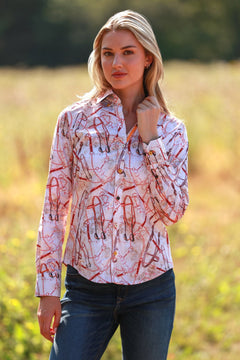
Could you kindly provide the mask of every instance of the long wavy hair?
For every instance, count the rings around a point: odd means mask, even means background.
[[[152,55],[152,62],[149,68],[145,69],[144,73],[143,84],[146,95],[152,96],[156,97],[164,113],[169,114],[168,108],[159,85],[159,81],[163,79],[163,68],[162,57],[152,28],[147,19],[142,15],[136,12],[129,10],[127,10],[114,14],[99,31],[93,43],[93,50],[89,56],[88,67],[89,74],[94,84],[94,88],[87,95],[88,98],[94,98],[111,87],[106,80],[101,65],[101,46],[103,37],[107,32],[121,30],[127,30],[131,31],[138,41],[143,47],[146,53]]]

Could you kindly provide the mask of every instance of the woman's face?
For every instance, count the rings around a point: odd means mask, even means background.
[[[143,47],[129,30],[117,30],[108,32],[103,36],[101,50],[101,63],[104,75],[107,81],[116,92],[127,90],[131,90],[131,94],[135,94],[143,91],[143,76],[145,67],[151,64],[152,59],[152,55],[147,55]]]

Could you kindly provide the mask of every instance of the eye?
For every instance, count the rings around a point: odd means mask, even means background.
[[[103,56],[107,57],[112,56],[112,52],[108,51],[104,51],[103,54]]]
[[[123,54],[126,55],[132,55],[134,52],[131,50],[125,50]]]

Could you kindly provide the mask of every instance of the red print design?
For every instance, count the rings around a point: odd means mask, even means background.
[[[101,283],[135,284],[150,280],[173,267],[170,248],[166,227],[178,221],[183,215],[188,204],[187,165],[188,142],[185,128],[182,122],[170,115],[162,114],[159,119],[158,128],[159,138],[147,144],[143,144],[137,128],[133,128],[127,135],[120,99],[110,91],[95,101],[80,101],[66,108],[58,118],[51,151],[50,169],[46,189],[45,199],[39,231],[36,260],[38,273],[36,291],[37,296],[50,295],[60,296],[61,272],[61,263],[69,264],[75,267],[81,275],[90,280]],[[69,207],[71,203],[71,212],[70,227],[64,257],[62,261],[62,249]]]

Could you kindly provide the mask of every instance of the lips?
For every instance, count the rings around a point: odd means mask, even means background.
[[[113,74],[112,72],[112,77],[114,77],[116,79],[121,79],[127,75],[127,73],[119,72],[114,72]]]

